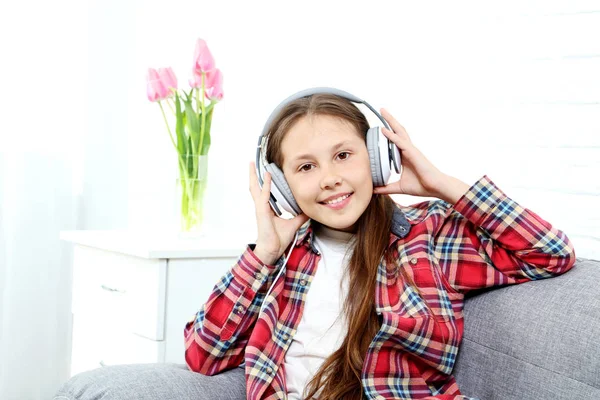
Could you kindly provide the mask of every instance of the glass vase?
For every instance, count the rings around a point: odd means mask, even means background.
[[[179,176],[176,180],[176,188],[178,209],[179,227],[179,236],[185,238],[192,238],[199,237],[204,235],[203,227],[204,217],[204,209],[205,193],[207,185],[207,179],[208,155],[185,155],[179,157]]]

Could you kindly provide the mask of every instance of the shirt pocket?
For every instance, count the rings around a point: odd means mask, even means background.
[[[409,261],[399,266],[397,286],[400,293],[399,298],[406,313],[414,317],[433,317],[439,320],[446,320],[454,319],[454,311],[452,305],[452,298],[455,292],[449,292],[442,274],[437,264],[427,257],[409,258]]]

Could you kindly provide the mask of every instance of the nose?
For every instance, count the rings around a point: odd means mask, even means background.
[[[333,168],[329,168],[323,171],[323,175],[321,181],[321,189],[331,189],[342,184],[342,179],[338,172]]]

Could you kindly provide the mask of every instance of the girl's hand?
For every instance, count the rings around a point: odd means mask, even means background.
[[[381,109],[381,114],[393,130],[393,132],[383,127],[382,128],[383,134],[395,144],[399,149],[402,161],[402,173],[399,181],[391,183],[383,187],[376,187],[373,193],[380,194],[405,194],[417,196],[434,197],[440,197],[440,187],[445,179],[445,175],[438,170],[412,143],[409,136],[403,126],[388,112],[384,109]]]
[[[309,219],[304,213],[300,214],[292,219],[288,220],[276,216],[269,203],[270,194],[271,178],[270,173],[265,171],[263,186],[261,190],[256,172],[255,163],[250,161],[250,191],[255,204],[258,236],[254,253],[260,258],[263,263],[269,264],[273,264],[284,252],[293,239],[296,231]]]

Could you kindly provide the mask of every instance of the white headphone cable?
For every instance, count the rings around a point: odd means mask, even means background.
[[[285,270],[285,267],[292,252],[295,246],[298,236],[298,231],[296,231],[295,237],[289,252],[281,268],[270,287],[265,296],[261,305],[261,310],[260,308],[259,315],[262,312],[265,301],[268,297],[276,283],[279,278]]]

